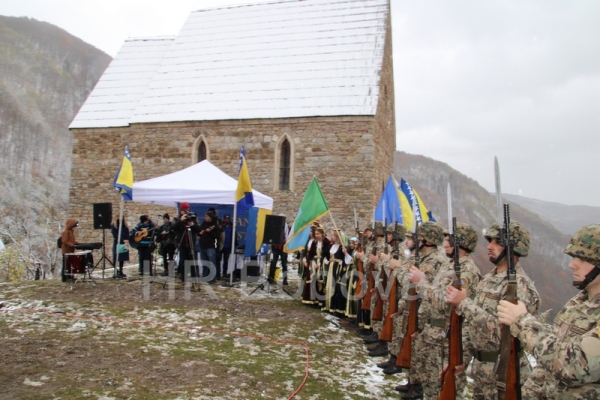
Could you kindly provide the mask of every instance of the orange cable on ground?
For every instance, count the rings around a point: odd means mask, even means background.
[[[24,309],[16,309],[12,310],[0,309],[3,312],[41,313],[45,313],[53,316],[76,319],[77,318],[92,320],[108,321],[108,322],[150,325],[165,327],[172,326],[181,329],[193,329],[230,335],[240,337],[253,337],[264,341],[276,343],[289,343],[302,346],[304,347],[306,356],[305,373],[304,379],[292,394],[288,398],[288,400],[294,398],[300,391],[305,384],[309,376],[310,356],[310,348],[306,343],[285,339],[273,339],[262,335],[258,335],[243,333],[230,332],[218,329],[214,329],[202,327],[183,325],[172,323],[167,324],[143,320],[133,320],[129,321],[114,318],[102,317],[98,317],[86,315],[77,315],[58,313],[46,310]]]

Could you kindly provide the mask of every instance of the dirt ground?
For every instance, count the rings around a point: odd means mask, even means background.
[[[386,378],[374,364],[382,360],[367,357],[362,341],[345,321],[306,306],[282,291],[259,289],[249,297],[256,284],[249,284],[245,287],[229,288],[218,285],[204,285],[197,291],[177,284],[164,287],[162,283],[145,281],[139,277],[122,281],[98,279],[95,285],[80,283],[73,285],[53,280],[0,285],[0,335],[3,344],[0,348],[0,399],[198,399],[221,398],[260,399],[308,399],[399,398],[393,387],[404,380],[403,374]],[[292,279],[287,291],[295,293],[299,281]]]

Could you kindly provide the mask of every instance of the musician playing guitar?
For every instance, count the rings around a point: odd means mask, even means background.
[[[147,215],[140,215],[140,221],[132,231],[132,235],[136,243],[137,241],[138,259],[138,272],[143,276],[145,268],[152,276],[152,252],[154,249],[154,242],[153,238],[155,227],[154,223],[149,218]]]

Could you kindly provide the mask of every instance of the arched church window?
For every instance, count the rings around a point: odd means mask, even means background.
[[[201,141],[198,147],[198,153],[197,162],[199,162],[203,161],[207,159],[207,152],[206,143],[203,141]]]
[[[279,178],[279,190],[290,190],[290,176],[291,154],[290,142],[286,139],[282,143],[280,149],[280,155]]]

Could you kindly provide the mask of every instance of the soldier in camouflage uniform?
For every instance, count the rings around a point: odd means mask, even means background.
[[[423,285],[428,285],[432,284],[441,267],[445,262],[437,248],[442,245],[444,236],[443,228],[435,222],[428,221],[419,226],[419,235],[417,243],[413,242],[413,234],[407,241],[407,247],[412,250],[415,246],[419,246],[420,262],[418,271]],[[434,351],[440,352],[440,348],[431,345],[429,336],[424,336],[420,333],[412,339],[412,354],[411,365],[408,375],[410,384],[400,390],[404,392],[403,398],[410,399],[417,399],[423,396],[423,384],[428,375],[424,371],[432,367],[432,361],[435,357]],[[422,299],[422,292],[416,291],[422,300],[418,313],[419,331],[424,330],[430,311],[430,306],[425,299]],[[409,283],[413,273],[405,274],[402,279],[402,288],[403,296],[398,305],[399,312],[404,312],[406,305],[405,301],[408,295]],[[434,342],[439,345],[442,336],[438,335]],[[411,266],[414,266],[415,258],[411,257]]]
[[[371,315],[373,334],[364,340],[365,344],[371,344],[376,343],[376,345],[367,348],[369,356],[375,357],[388,355],[389,351],[387,342],[379,339],[383,324],[382,320],[374,320],[373,317],[377,302],[379,298],[386,291],[383,287],[383,261],[380,257],[382,253],[390,254],[391,250],[391,246],[386,241],[386,232],[385,228],[381,222],[376,222],[375,227],[375,234],[377,237],[376,247],[377,255],[370,255],[369,262],[374,263],[375,281],[375,286],[372,290],[370,311]],[[384,306],[383,315],[385,315],[386,310]]]
[[[447,290],[447,301],[456,306],[456,312],[464,317],[463,336],[463,348],[465,361],[474,357],[471,367],[471,374],[474,381],[474,399],[488,400],[497,397],[496,376],[494,372],[494,367],[498,357],[501,333],[501,325],[498,320],[497,313],[498,304],[505,294],[508,282],[507,271],[506,248],[499,245],[500,233],[499,225],[495,223],[487,231],[485,236],[489,243],[488,248],[488,255],[491,261],[496,267],[489,273],[485,275],[477,287],[473,299],[467,297],[468,291],[464,289],[458,290],[450,285]],[[511,222],[509,228],[511,238],[515,241],[514,252],[517,283],[518,283],[517,296],[526,306],[528,311],[533,315],[537,314],[540,302],[539,295],[533,283],[519,263],[519,258],[527,256],[530,243],[530,236],[527,230],[520,224],[516,222]],[[523,352],[520,359],[521,381],[524,382],[531,372],[531,366]]]
[[[408,269],[400,266],[408,264],[408,258],[406,255],[407,249],[404,243],[406,232],[405,226],[395,223],[388,226],[387,240],[392,249],[391,254],[381,254],[380,258],[383,264],[383,268],[388,276],[388,286],[384,297],[385,301],[384,316],[388,314],[391,301],[397,302],[402,292],[401,281],[401,277]],[[392,336],[392,340],[388,342],[389,354],[389,360],[376,365],[387,374],[393,374],[402,372],[402,369],[396,366],[397,355],[399,350],[397,338],[402,335],[401,329],[397,325],[398,318],[392,317],[393,328]],[[396,298],[392,299],[389,295],[394,279],[396,282]]]
[[[443,340],[448,324],[452,307],[445,302],[446,288],[458,279],[453,264],[454,246],[450,242],[448,231],[444,231],[443,247],[446,258],[440,268],[433,282],[428,283],[423,272],[412,266],[410,273],[410,280],[413,284],[417,284],[417,290],[423,299],[419,309],[419,327],[420,331],[417,342],[424,352],[416,358],[417,362],[411,367],[411,371],[414,369],[422,385],[425,398],[437,398],[441,389],[438,382],[439,372],[443,366],[442,356],[445,344]],[[477,233],[470,225],[458,222],[455,237],[459,244],[459,260],[461,276],[461,287],[467,291],[467,296],[472,299],[481,277],[478,267],[474,264],[471,254],[475,249],[478,238]],[[457,393],[461,392],[466,382],[464,374],[460,374],[457,384]],[[409,393],[402,398],[415,399]]]
[[[499,322],[510,326],[511,332],[528,351],[532,352],[538,363],[532,374],[522,388],[522,397],[528,399],[600,399],[600,277],[600,224],[586,226],[577,231],[564,251],[574,258],[569,265],[573,272],[575,286],[582,291],[570,300],[557,315],[552,326],[540,323],[529,313],[520,301],[518,306],[503,300],[498,307]]]

